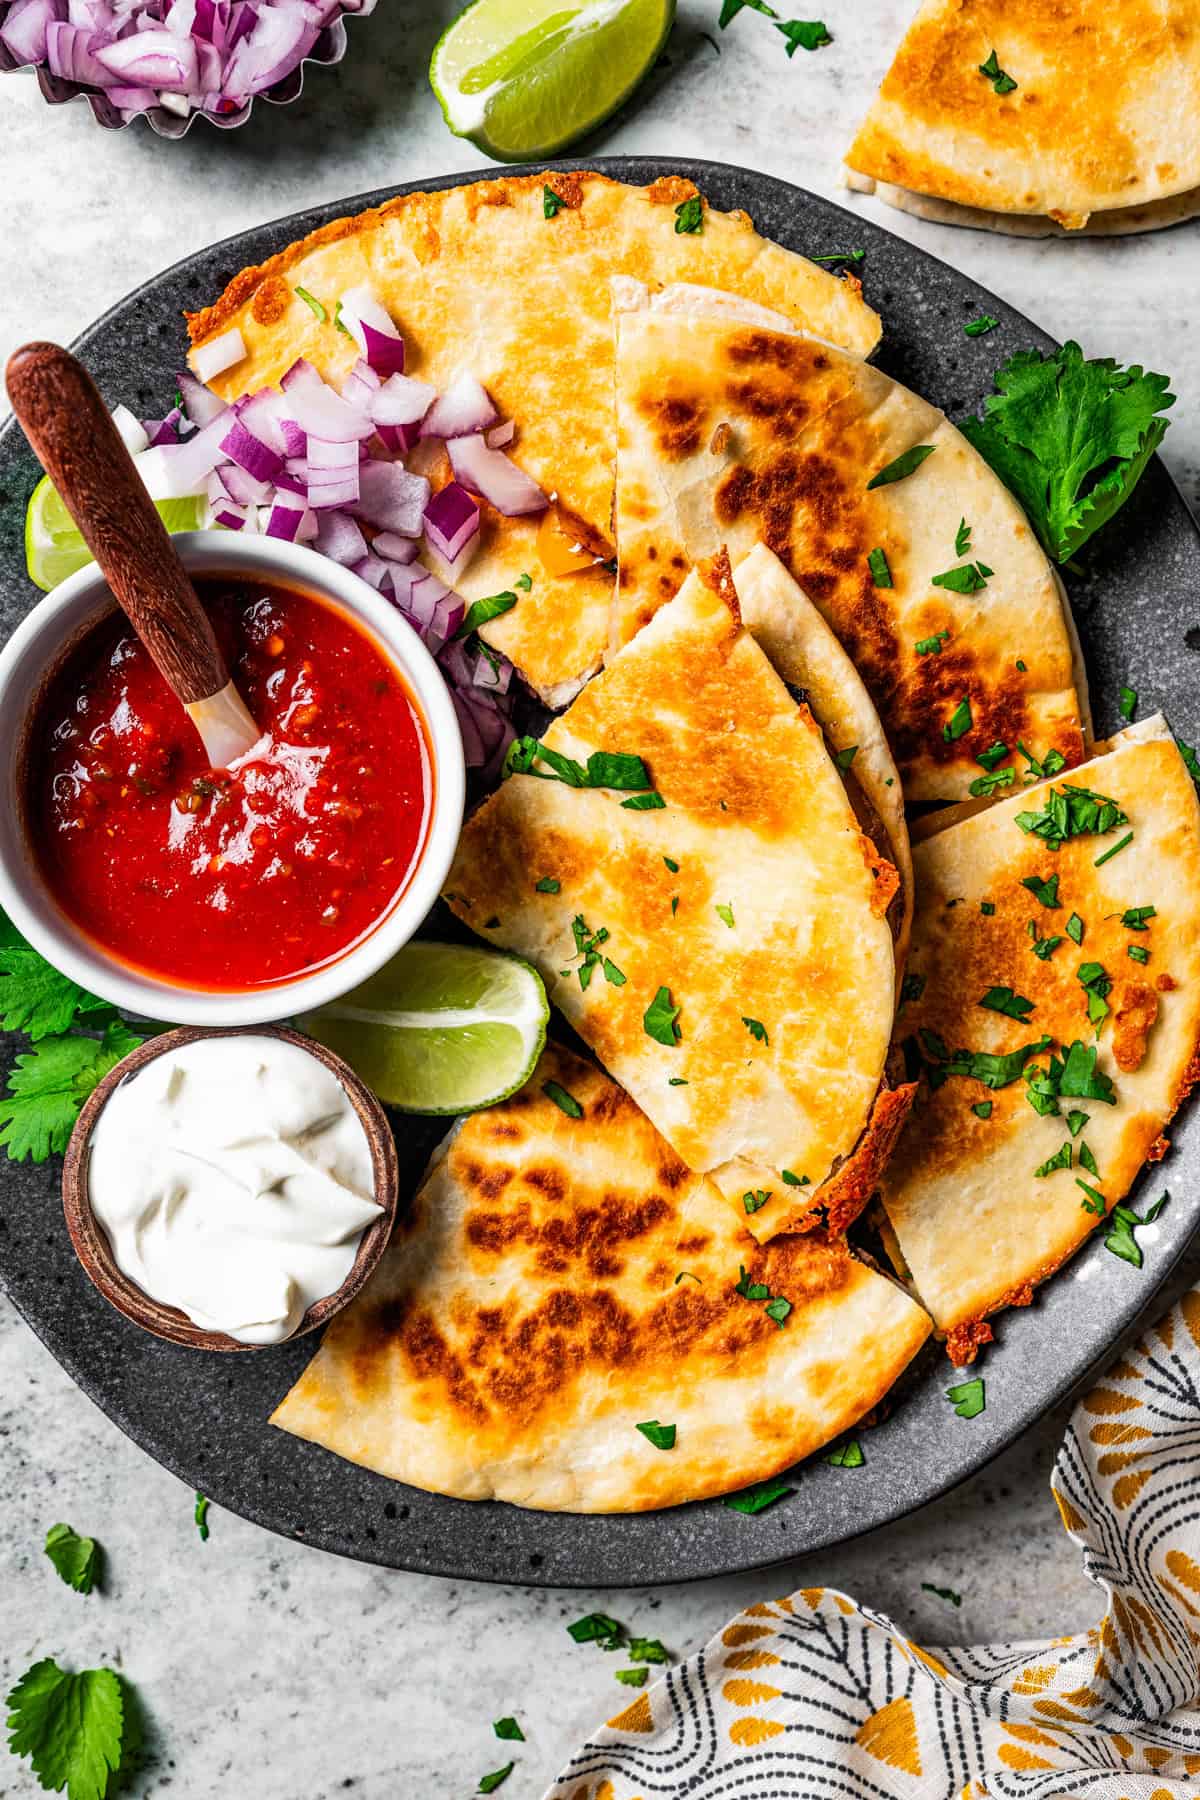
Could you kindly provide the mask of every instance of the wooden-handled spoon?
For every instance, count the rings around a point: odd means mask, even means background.
[[[49,342],[33,342],[17,350],[7,363],[6,380],[11,404],[39,461],[51,479],[114,594],[168,684],[192,719],[213,768],[225,768],[262,737],[232,681],[208,619],[153,503],[90,375],[68,350]]]

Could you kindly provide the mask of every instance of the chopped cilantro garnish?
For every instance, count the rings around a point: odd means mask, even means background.
[[[936,445],[918,445],[901,454],[877,473],[867,484],[868,491],[892,484],[911,475],[934,452]]]
[[[745,1214],[754,1214],[763,1207],[771,1197],[771,1190],[758,1189],[747,1191],[743,1196],[743,1203]]]
[[[335,305],[333,320],[335,327],[340,333],[349,337],[354,336],[342,319],[343,300],[339,298]]]
[[[1045,1115],[1058,1113],[1059,1097],[1092,1099],[1107,1104],[1116,1104],[1116,1097],[1111,1078],[1097,1068],[1098,1050],[1095,1045],[1087,1046],[1077,1039],[1067,1049],[1062,1059],[1052,1054],[1045,1070],[1039,1066],[1026,1070],[1027,1096],[1037,1112]]]
[[[1133,834],[1132,830],[1094,860],[1094,867],[1102,866],[1126,848],[1133,840]]]
[[[1146,947],[1132,942],[1127,947],[1126,953],[1129,958],[1140,964],[1147,964],[1150,958],[1150,952]]]
[[[1068,937],[1078,946],[1082,944],[1085,930],[1084,923],[1078,914],[1072,912],[1066,924],[1066,932]]]
[[[1072,1166],[1073,1153],[1071,1141],[1065,1141],[1057,1152],[1035,1169],[1035,1176],[1040,1178],[1062,1169],[1070,1170]]]
[[[1128,929],[1136,931],[1146,931],[1148,927],[1147,922],[1158,915],[1154,905],[1148,905],[1140,907],[1127,909],[1121,916],[1121,924]]]
[[[1024,1021],[1034,1009],[1034,1001],[1015,993],[1010,986],[994,986],[984,994],[978,1003],[980,1007]]]
[[[810,1185],[810,1179],[807,1175],[797,1176],[790,1170],[785,1169],[781,1171],[781,1179],[789,1186],[801,1187]]]
[[[47,1531],[44,1550],[62,1581],[77,1592],[85,1595],[91,1592],[99,1570],[100,1553],[99,1547],[93,1538],[77,1534],[69,1524],[57,1523]]]
[[[894,582],[885,550],[880,546],[869,552],[868,563],[874,586],[881,589],[892,589]]]
[[[208,1524],[208,1514],[210,1506],[210,1500],[200,1492],[196,1492],[193,1517],[200,1538],[202,1542],[208,1541],[210,1534],[210,1528]]]
[[[863,1467],[866,1460],[860,1444],[856,1438],[848,1438],[828,1453],[824,1459],[826,1463],[837,1468],[852,1469]]]
[[[1119,694],[1119,707],[1120,715],[1125,722],[1132,722],[1138,703],[1138,692],[1128,685],[1122,685]]]
[[[669,1047],[677,1045],[681,1039],[681,1031],[677,1022],[681,1008],[672,1004],[670,988],[663,986],[658,989],[654,999],[645,1011],[643,1021],[645,1033],[656,1041]]]
[[[834,41],[823,21],[812,21],[793,20],[776,22],[775,28],[787,38],[786,52],[790,60],[797,48],[814,51]]]
[[[985,1411],[985,1385],[982,1378],[977,1377],[945,1390],[946,1397],[953,1403],[956,1415],[964,1419],[972,1419]]]
[[[841,263],[860,263],[865,259],[866,251],[862,248],[858,248],[845,252],[816,255],[808,254],[808,260],[818,264]]]
[[[703,1285],[701,1278],[691,1271],[684,1270],[679,1272],[675,1277],[673,1286],[677,1286],[683,1281],[689,1279],[697,1283],[697,1285]]]
[[[506,590],[495,595],[473,602],[467,609],[460,626],[455,635],[458,639],[466,638],[492,619],[502,616],[517,605],[517,594]]]
[[[646,1667],[630,1667],[613,1671],[616,1679],[623,1684],[634,1687],[643,1687],[647,1683],[649,1672]]]
[[[1200,761],[1194,748],[1176,737],[1176,745],[1188,771],[1194,782],[1200,783]]]
[[[697,194],[686,199],[675,207],[675,234],[697,234],[702,232],[703,224],[703,203],[701,197]]]
[[[998,95],[1005,95],[1016,90],[1018,83],[999,66],[996,50],[993,48],[984,64],[979,65],[979,72],[989,80]]]
[[[944,740],[948,742],[956,741],[972,728],[973,718],[969,696],[964,696],[958,704],[948,723],[943,726],[942,735]]]
[[[950,634],[948,630],[942,630],[932,636],[916,641],[915,646],[916,653],[922,656],[940,654],[949,640]]]
[[[733,929],[735,925],[734,913],[731,904],[717,903],[714,909],[721,920],[728,928]]]
[[[689,1085],[687,1078],[674,1077],[670,1077],[667,1084],[673,1086]]]
[[[1014,821],[1023,832],[1037,836],[1053,850],[1059,849],[1064,842],[1082,835],[1102,835],[1127,822],[1127,817],[1110,797],[1070,784],[1064,784],[1061,789],[1050,788],[1039,812],[1021,812]]]
[[[539,779],[556,780],[574,788],[598,788],[622,791],[652,789],[652,784],[643,759],[633,754],[595,751],[589,755],[586,766],[529,736],[515,738],[506,755],[503,770],[504,778],[517,774],[528,774]]]
[[[1087,996],[1088,1016],[1091,1023],[1099,1026],[1110,1012],[1107,998],[1112,988],[1112,980],[1099,962],[1089,961],[1080,965],[1077,971],[1077,977]]]
[[[921,1585],[922,1590],[931,1594],[943,1600],[957,1608],[962,1604],[961,1595],[953,1589],[939,1587],[925,1581]]]
[[[1105,1196],[1089,1183],[1084,1181],[1080,1177],[1075,1177],[1076,1184],[1085,1194],[1085,1199],[1081,1204],[1084,1210],[1102,1217],[1107,1209],[1107,1201]]]
[[[739,1264],[739,1278],[735,1286],[735,1292],[742,1297],[752,1301],[764,1301],[770,1298],[770,1287],[764,1283],[752,1281],[749,1272],[744,1265]]]
[[[971,1111],[982,1120],[988,1120],[993,1112],[994,1102],[987,1100],[972,1104]]]
[[[1142,1218],[1129,1207],[1120,1204],[1115,1207],[1109,1221],[1110,1229],[1104,1240],[1106,1249],[1135,1267],[1142,1268],[1144,1260],[1143,1253],[1134,1235],[1137,1226],[1153,1223],[1169,1200],[1169,1192],[1165,1192]]]
[[[515,1718],[508,1716],[493,1722],[493,1728],[494,1734],[498,1739],[510,1741],[525,1741],[525,1735]]]
[[[1010,766],[976,778],[969,785],[969,792],[972,797],[991,797],[1000,789],[1013,785],[1015,778],[1015,770]]]
[[[659,1639],[631,1636],[628,1646],[628,1652],[631,1662],[664,1665],[670,1661],[669,1652]]]
[[[769,1302],[764,1309],[766,1316],[771,1318],[782,1330],[793,1307],[792,1303],[782,1296],[775,1296]]]
[[[535,886],[535,891],[548,894],[559,894],[562,885],[557,879],[549,877],[541,877]]]
[[[515,1764],[511,1761],[501,1768],[481,1776],[478,1783],[477,1792],[481,1794],[488,1795],[496,1791],[510,1777]]]
[[[524,572],[516,578],[514,585],[518,588],[526,592],[531,591],[533,584],[532,576],[528,572]]]
[[[843,773],[849,771],[858,752],[859,747],[856,743],[845,747],[837,752],[834,759],[837,767]]]
[[[1034,895],[1042,906],[1048,909],[1058,909],[1061,904],[1058,891],[1060,877],[1057,872],[1048,877],[1030,876],[1022,879],[1022,885]]]
[[[543,1083],[543,1092],[568,1118],[577,1119],[584,1117],[584,1110],[581,1104],[557,1081],[549,1080]]]
[[[1090,1115],[1078,1109],[1072,1109],[1067,1116],[1067,1125],[1072,1138],[1077,1137],[1082,1129],[1089,1121]]]
[[[1138,365],[1123,370],[1112,359],[1085,360],[1078,343],[1069,342],[1056,352],[1022,351],[995,375],[997,392],[987,399],[984,419],[968,419],[961,428],[1023,506],[1046,550],[1057,562],[1065,562],[1125,503],[1162,438],[1168,422],[1158,416],[1174,403],[1166,377],[1144,372]]]
[[[325,306],[303,287],[297,286],[293,289],[296,294],[312,312],[319,322],[325,323],[329,317]]]
[[[986,586],[988,579],[994,572],[981,561],[958,566],[932,577],[932,584],[946,590],[965,595],[981,592]]]
[[[1046,937],[1039,937],[1033,930],[1034,942],[1032,946],[1033,952],[1040,960],[1048,961],[1063,941],[1062,935],[1054,935]]]
[[[742,1021],[754,1040],[765,1045],[769,1045],[769,1036],[767,1030],[761,1022],[755,1019],[742,1015]]]
[[[1099,1169],[1094,1155],[1087,1143],[1081,1141],[1079,1147],[1079,1164],[1094,1178],[1099,1179]]]
[[[965,516],[960,519],[960,524],[957,530],[955,540],[955,556],[964,557],[969,553],[971,546],[972,528],[966,523]]]
[[[581,959],[577,972],[581,991],[587,991],[597,968],[601,969],[607,983],[616,986],[623,986],[627,980],[624,974],[602,951],[602,946],[608,941],[610,933],[603,927],[593,932],[587,924],[582,914],[577,914],[571,923],[576,955]]]
[[[542,190],[543,206],[543,215],[545,219],[552,219],[566,205],[565,201],[552,189],[548,185],[544,185]]]
[[[1023,741],[1018,739],[1017,748],[1027,761],[1027,766],[1024,779],[1028,782],[1049,778],[1061,772],[1066,766],[1066,758],[1054,747],[1047,751],[1043,759],[1039,760]],[[1024,663],[1018,663],[1017,668],[1024,669]]]
[[[989,900],[985,900],[980,903],[980,911],[983,916],[994,916],[996,911],[995,904]]]
[[[678,873],[680,867],[679,863],[671,858],[664,855],[663,861],[668,870],[673,873]]]
[[[754,1515],[765,1510],[794,1493],[796,1489],[777,1479],[758,1484],[731,1495],[725,1496],[723,1502],[728,1508],[747,1515]]]
[[[1045,1036],[1005,1054],[997,1054],[960,1049],[950,1053],[938,1035],[923,1028],[919,1035],[929,1064],[928,1077],[932,1088],[940,1087],[949,1077],[962,1077],[974,1079],[994,1091],[1010,1085],[1020,1078],[1029,1059],[1048,1048],[1052,1040]]]
[[[1010,753],[1009,748],[1005,743],[997,741],[993,745],[977,754],[975,759],[985,770],[992,772]]]
[[[661,794],[653,790],[648,792],[635,795],[621,802],[622,809],[630,810],[657,810],[665,808],[666,803]]]
[[[636,1428],[658,1450],[669,1450],[675,1447],[677,1430],[675,1424],[663,1425],[656,1420],[637,1423]]]
[[[576,1643],[597,1642],[606,1650],[615,1650],[624,1643],[626,1634],[621,1624],[609,1616],[594,1611],[567,1625],[568,1633]]]
[[[999,320],[992,315],[982,314],[966,322],[963,327],[965,335],[972,338],[983,336],[999,326]]]

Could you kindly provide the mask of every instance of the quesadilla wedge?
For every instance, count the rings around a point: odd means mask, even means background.
[[[925,218],[1028,236],[1129,233],[1181,222],[1200,211],[1200,5],[1197,0],[1144,0],[1122,7],[1086,0],[923,0],[846,159],[851,186],[877,192],[888,203]]]
[[[1040,756],[1053,749],[1073,765],[1084,755],[1081,709],[1073,678],[1072,640],[1053,570],[1015,500],[975,450],[939,411],[863,361],[813,339],[706,316],[676,317],[645,308],[617,314],[618,457],[616,523],[621,572],[614,607],[613,646],[625,645],[679,586],[690,564],[726,543],[735,562],[761,540],[772,550],[833,629],[860,673],[881,718],[909,803],[966,799],[983,773],[976,759],[998,741],[1027,743]]]
[[[927,1338],[930,1320],[894,1283],[851,1257],[842,1239],[787,1235],[759,1248],[705,1179],[689,1172],[627,1095],[593,1065],[551,1043],[526,1088],[498,1107],[467,1118],[439,1152],[367,1289],[331,1324],[313,1361],[273,1415],[272,1423],[358,1464],[418,1487],[464,1499],[501,1499],[529,1508],[584,1513],[641,1511],[708,1497],[777,1474],[857,1422],[881,1399]]]
[[[894,950],[889,915],[897,873],[862,830],[810,709],[793,698],[741,621],[726,558],[699,572],[551,726],[540,744],[518,744],[518,768],[467,822],[445,896],[458,916],[488,941],[516,952],[538,967],[553,1001],[692,1170],[709,1173],[761,1241],[824,1208],[832,1226],[843,1224],[866,1204],[911,1099],[911,1088],[890,1092],[883,1077],[894,1010]]]
[[[510,590],[518,603],[482,631],[551,706],[564,705],[602,660],[611,592],[613,444],[610,277],[624,275],[642,282],[708,284],[732,290],[863,356],[875,348],[881,327],[854,280],[843,280],[759,236],[747,215],[702,208],[698,228],[686,228],[676,209],[697,195],[693,183],[669,176],[641,189],[591,172],[512,176],[397,197],[376,210],[330,223],[261,265],[241,271],[214,305],[188,316],[194,349],[236,328],[249,353],[212,383],[230,400],[278,382],[298,357],[339,386],[359,356],[355,339],[335,328],[339,296],[366,286],[399,327],[407,348],[406,373],[442,389],[465,370],[483,383],[503,418],[516,424],[510,455],[561,508],[561,530],[543,531],[543,517],[503,517],[487,509],[480,550],[455,585],[469,603]],[[444,455],[427,470],[437,488],[449,475]],[[584,566],[569,551],[582,542]]]
[[[920,1062],[928,1079],[882,1180],[882,1202],[904,1266],[958,1360],[992,1335],[983,1319],[1001,1306],[1028,1302],[1033,1288],[1068,1258],[1127,1194],[1142,1165],[1162,1155],[1164,1129],[1200,1071],[1200,808],[1192,779],[1165,723],[1158,717],[1128,728],[1083,768],[1024,790],[914,847],[919,901],[909,962],[908,999],[896,1022],[911,1068]]]

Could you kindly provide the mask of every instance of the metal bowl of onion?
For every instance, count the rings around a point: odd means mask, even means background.
[[[247,121],[255,98],[282,105],[300,96],[306,63],[333,65],[342,61],[348,46],[346,18],[371,13],[376,0],[0,0],[0,72],[32,71],[44,97],[53,106],[83,97],[101,127],[119,130],[141,116],[160,137],[181,138],[199,116],[220,129],[230,129]]]

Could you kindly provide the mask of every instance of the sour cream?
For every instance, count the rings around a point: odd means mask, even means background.
[[[100,1114],[89,1143],[88,1186],[92,1210],[122,1271],[153,1299],[181,1310],[201,1329],[224,1332],[247,1344],[278,1343],[293,1334],[310,1305],[337,1290],[351,1270],[364,1229],[379,1215],[369,1139],[343,1085],[314,1055],[281,1039],[250,1034],[197,1040],[156,1057],[116,1089]]]

